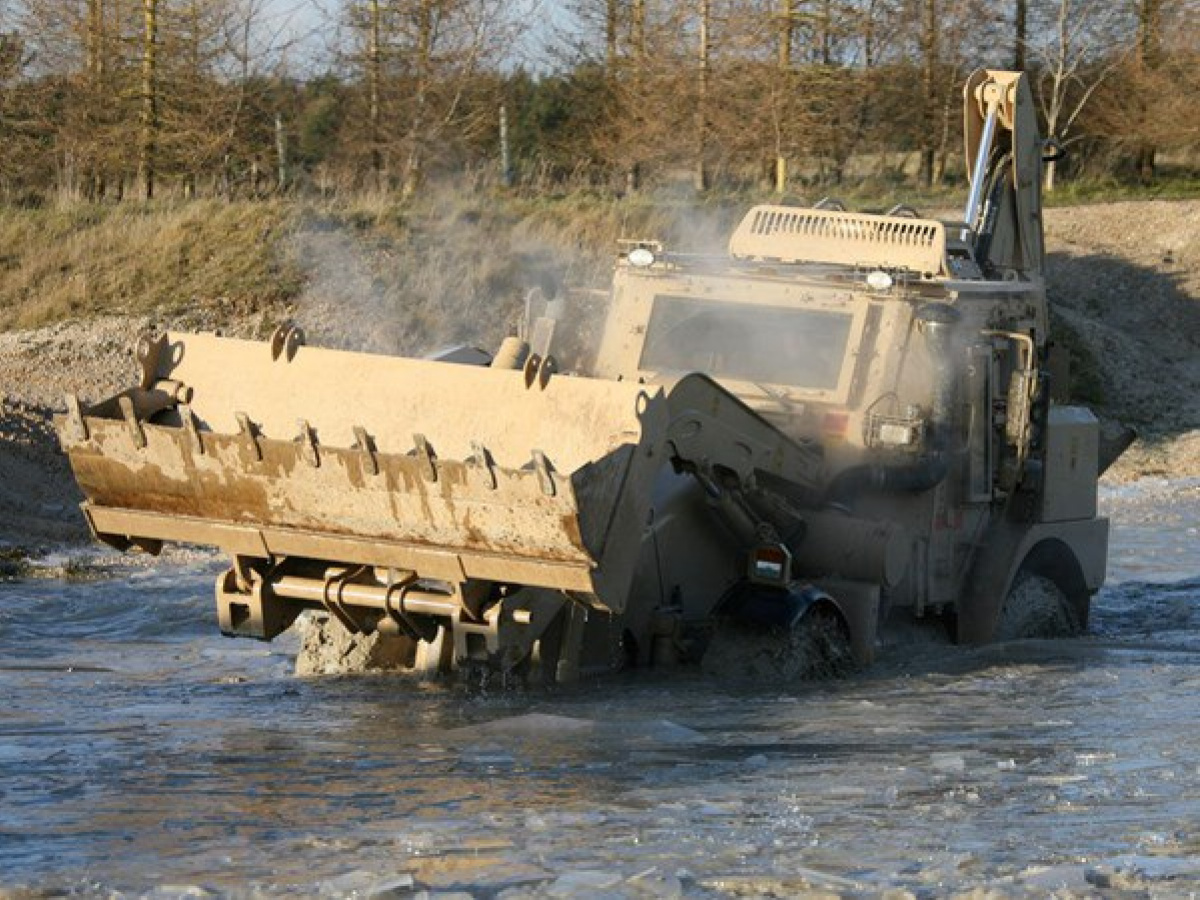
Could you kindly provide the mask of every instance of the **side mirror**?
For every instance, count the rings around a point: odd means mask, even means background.
[[[1043,162],[1056,162],[1064,158],[1067,154],[1065,147],[1055,138],[1051,137],[1046,139],[1043,143],[1042,148],[1042,158]]]

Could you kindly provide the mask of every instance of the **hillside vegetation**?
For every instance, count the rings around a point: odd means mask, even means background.
[[[296,211],[280,203],[229,204],[206,201],[170,207],[127,204],[116,206],[73,205],[60,209],[17,209],[0,207],[0,328],[29,328],[76,316],[182,309],[192,305],[231,302],[257,306],[285,301],[303,287],[303,274],[277,251],[292,226]]]

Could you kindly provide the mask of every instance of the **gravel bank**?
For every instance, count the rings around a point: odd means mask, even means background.
[[[1047,281],[1054,310],[1093,357],[1095,369],[1077,374],[1087,382],[1090,403],[1103,418],[1133,426],[1142,437],[1114,466],[1107,477],[1123,481],[1147,475],[1200,476],[1200,201],[1142,201],[1047,209],[1045,216],[1049,261]]]

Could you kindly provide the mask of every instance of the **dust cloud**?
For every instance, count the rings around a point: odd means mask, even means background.
[[[515,221],[490,213],[459,210],[360,225],[341,217],[313,217],[294,235],[289,252],[307,274],[308,285],[295,305],[294,320],[304,328],[311,343],[330,347],[409,356],[427,355],[447,347],[466,344],[494,351],[504,337],[517,332],[530,291],[554,299],[570,281],[596,282],[603,267],[597,264],[601,254],[551,240]]]
[[[453,197],[419,212],[330,213],[309,215],[291,239],[286,253],[306,274],[307,286],[294,305],[293,317],[314,345],[417,357],[464,343],[493,352],[505,336],[523,332],[526,337],[539,317],[556,320],[553,351],[563,371],[587,374],[607,316],[609,285],[618,239],[661,240],[673,250],[684,254],[725,255],[729,233],[742,209],[731,206],[712,209],[639,207],[586,212],[564,227],[549,218],[507,212],[501,207],[472,207]]]

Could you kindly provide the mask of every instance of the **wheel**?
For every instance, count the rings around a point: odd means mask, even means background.
[[[1065,592],[1050,578],[1028,572],[1022,572],[1017,575],[1007,595],[994,632],[994,640],[1001,641],[1031,638],[1056,638],[1074,636],[1081,633],[1082,627]]]
[[[837,613],[830,609],[818,607],[811,610],[791,627],[765,627],[728,618],[719,619],[701,661],[702,670],[725,679],[765,683],[824,679],[847,675],[855,669],[855,663],[846,629]]]

